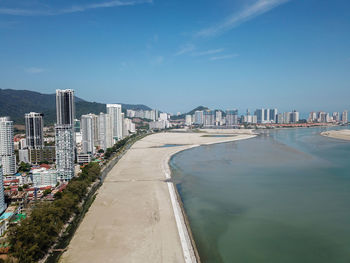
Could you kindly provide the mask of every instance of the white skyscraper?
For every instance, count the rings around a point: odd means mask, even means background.
[[[203,111],[195,111],[194,123],[200,125],[202,125],[204,122]]]
[[[96,128],[97,121],[96,123],[97,116],[93,114],[88,114],[86,115],[82,115],[81,118],[81,123],[82,143],[82,151],[83,153],[87,153],[94,154],[95,152],[95,139],[97,127]]]
[[[3,173],[1,164],[1,160],[0,161],[0,214],[1,214],[5,211],[6,207],[5,201],[4,190],[3,177]],[[0,158],[1,159],[1,157]]]
[[[57,171],[58,179],[62,180],[67,181],[71,180],[74,175],[74,141],[72,129],[72,125],[60,125],[55,127],[56,152],[56,167]]]
[[[74,90],[56,90],[56,106],[57,122],[55,128],[56,157],[56,166],[58,178],[59,180],[69,181],[74,175],[75,143],[74,126],[75,107],[74,102]]]
[[[112,125],[111,118],[109,114],[101,113],[100,114],[98,118],[98,135],[99,145],[101,149],[105,150],[113,146],[113,130]]]
[[[186,115],[185,118],[185,124],[188,125],[188,126],[192,124],[192,116],[190,115]]]
[[[11,121],[9,117],[0,117],[0,165],[2,165],[3,169],[3,174],[6,175],[11,175],[16,173],[16,159],[14,151],[14,136],[13,121]]]
[[[215,124],[215,111],[207,110],[203,112],[204,124],[205,127],[212,126],[216,125]]]
[[[291,114],[291,117],[290,122],[293,123],[298,123],[299,121],[299,112],[298,112],[294,110],[293,111]]]
[[[25,114],[25,121],[26,135],[26,139],[27,147],[30,149],[42,149],[44,145],[43,136],[43,114],[39,113],[31,112]]]
[[[226,126],[233,126],[238,124],[238,110],[236,109],[232,110],[227,110],[226,113]]]
[[[111,118],[113,130],[113,135],[114,143],[121,139],[122,139],[122,130],[123,126],[122,117],[122,108],[120,104],[107,104],[107,114],[109,114]]]
[[[346,124],[344,123],[348,123],[348,111],[344,110],[346,111],[343,111],[341,119],[342,121],[342,123]]]

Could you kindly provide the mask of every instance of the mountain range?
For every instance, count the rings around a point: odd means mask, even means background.
[[[37,92],[26,90],[0,89],[0,116],[9,116],[13,120],[15,124],[24,124],[24,113],[37,112],[44,114],[44,125],[51,125],[55,123],[56,119],[56,103],[55,94],[44,94]],[[98,114],[101,112],[106,112],[106,104],[95,102],[89,102],[75,96],[76,116],[79,120],[81,115],[91,113]],[[138,110],[151,110],[148,106],[141,104],[126,104],[121,103],[123,112],[129,109]]]

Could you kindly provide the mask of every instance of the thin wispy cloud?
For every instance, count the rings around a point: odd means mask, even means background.
[[[210,58],[211,61],[223,60],[227,59],[231,59],[239,56],[237,55],[239,54],[228,54],[230,55],[215,56]]]
[[[192,52],[193,51],[196,49],[194,45],[192,44],[187,44],[181,47],[180,48],[176,53],[175,56],[177,56]]]
[[[0,8],[0,14],[6,15],[21,16],[52,16],[87,11],[92,9],[107,8],[117,7],[124,6],[131,6],[141,4],[149,3],[153,3],[153,0],[130,0],[126,1],[120,0],[112,0],[114,1],[109,1],[98,3],[89,4],[83,5],[74,5],[68,8],[58,9],[29,9],[7,8]]]
[[[25,72],[32,74],[38,74],[43,72],[47,70],[46,69],[37,67],[28,67],[30,68],[25,68]]]
[[[151,64],[156,66],[159,65],[163,64],[163,63],[165,59],[163,56],[158,56],[154,57],[151,61]]]
[[[216,54],[221,53],[225,50],[223,49],[211,49],[213,50],[209,50],[201,52],[194,53],[193,56],[205,56],[212,55]]]
[[[245,22],[265,13],[273,9],[282,4],[286,3],[291,0],[257,0],[253,5],[248,6],[238,13],[234,13],[223,21],[215,25],[201,30],[195,34],[195,37],[212,37],[223,33],[232,29]]]

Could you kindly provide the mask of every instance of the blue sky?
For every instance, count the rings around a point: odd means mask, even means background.
[[[188,0],[121,0],[117,1],[57,0],[46,1],[40,0],[0,0],[0,88],[27,89],[52,94],[56,89],[73,88],[78,96],[87,100],[103,102],[143,103],[151,107],[172,112],[187,111],[199,105],[222,109],[237,108],[241,109],[263,107],[277,107],[282,110],[296,109],[302,112],[316,110],[339,111],[350,108],[350,2],[345,0],[204,0],[200,1]]]

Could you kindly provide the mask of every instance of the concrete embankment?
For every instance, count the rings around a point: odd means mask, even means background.
[[[98,191],[97,197],[80,225],[67,250],[61,258],[61,262],[196,262],[197,258],[190,233],[173,183],[169,182],[170,174],[168,163],[170,157],[180,151],[204,144],[219,143],[250,138],[256,136],[251,134],[240,134],[236,136],[224,137],[203,137],[203,133],[159,133],[146,137],[135,143],[123,157],[112,169],[106,177],[104,183]]]

